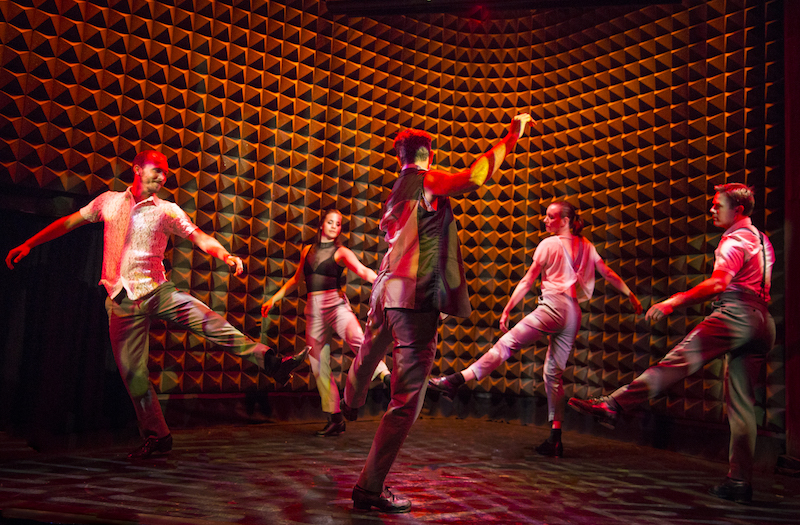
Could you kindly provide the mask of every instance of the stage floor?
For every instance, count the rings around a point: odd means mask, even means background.
[[[376,419],[350,423],[345,434],[331,439],[311,436],[321,423],[282,423],[173,430],[174,450],[169,457],[133,462],[124,457],[137,442],[109,448],[84,449],[64,454],[38,454],[6,436],[0,436],[0,506],[3,524],[189,524],[194,525],[369,524],[391,523],[601,525],[797,524],[800,520],[800,479],[761,472],[757,475],[753,505],[741,505],[720,500],[706,494],[707,488],[725,478],[726,464],[582,434],[564,432],[565,456],[557,459],[538,456],[532,448],[547,436],[547,428],[473,419],[421,419],[416,423],[386,483],[414,502],[411,513],[393,516],[352,511],[350,495],[378,424]]]

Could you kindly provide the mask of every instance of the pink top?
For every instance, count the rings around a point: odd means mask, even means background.
[[[168,239],[171,234],[187,237],[198,228],[178,205],[153,196],[136,204],[130,188],[124,192],[109,191],[100,195],[80,210],[81,217],[90,222],[104,221],[104,246],[102,274],[100,282],[112,298],[119,294],[124,287],[129,298],[136,301],[167,281],[163,261]]]
[[[724,232],[715,253],[714,271],[720,270],[733,275],[732,279],[724,292],[746,292],[760,296],[766,301],[770,301],[770,292],[772,268],[775,260],[774,250],[767,236],[763,235],[764,244],[762,249],[760,232],[753,226],[751,218],[747,217],[735,223]],[[762,296],[762,281],[764,288]]]

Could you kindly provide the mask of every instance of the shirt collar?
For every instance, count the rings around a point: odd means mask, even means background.
[[[156,195],[152,195],[146,199],[143,200],[137,203],[132,193],[130,185],[126,190],[126,198],[128,198],[134,206],[141,205],[159,205],[160,199]]]
[[[727,236],[731,234],[736,230],[743,228],[751,229],[752,225],[751,217],[744,217],[744,218],[736,222],[726,230],[723,234],[723,236]]]

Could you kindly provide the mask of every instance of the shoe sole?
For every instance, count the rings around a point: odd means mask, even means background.
[[[730,501],[738,504],[747,505],[751,505],[752,503],[752,499],[738,498],[729,498],[720,496],[709,492],[710,495],[722,500],[726,501]]]
[[[736,503],[746,505],[752,504],[752,495],[748,496],[737,496],[733,495],[730,497],[725,497],[728,495],[722,495],[715,493],[713,488],[708,490],[708,494],[722,500],[735,502]]]
[[[372,512],[373,506],[377,512],[388,514],[396,514],[407,513],[411,511],[411,506],[406,507],[402,507],[395,509],[382,509],[379,507],[371,504],[365,503],[358,503],[354,502],[353,509],[358,511],[365,512]]]
[[[314,436],[323,438],[328,437],[335,437],[340,435],[345,432],[345,430],[341,430],[341,431],[327,433],[319,432],[314,434]]]
[[[171,450],[167,451],[163,451],[153,452],[145,456],[132,456],[128,455],[126,459],[133,460],[144,460],[152,458],[163,457],[170,455]]]
[[[535,450],[537,454],[543,457],[553,457],[558,458],[563,457],[563,451],[562,453],[558,453],[540,452],[539,450]]]

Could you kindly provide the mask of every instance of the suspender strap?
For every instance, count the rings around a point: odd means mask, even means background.
[[[766,285],[766,268],[767,264],[766,255],[766,250],[764,240],[764,236],[761,231],[754,227],[752,229],[748,227],[742,227],[736,230],[736,231],[744,229],[754,234],[753,230],[758,233],[761,245],[762,257],[762,280],[760,284],[760,290],[759,297],[763,299],[766,295],[765,289]]]

